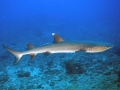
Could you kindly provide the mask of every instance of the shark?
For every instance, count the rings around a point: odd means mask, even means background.
[[[78,42],[66,41],[61,37],[55,33],[52,33],[52,35],[54,39],[53,43],[44,45],[39,47],[33,48],[35,47],[31,44],[27,43],[28,48],[27,49],[26,51],[21,52],[14,50],[11,49],[7,47],[3,44],[2,44],[5,49],[9,52],[15,56],[14,64],[15,63],[16,63],[20,60],[23,55],[30,55],[30,59],[32,60],[38,53],[42,53],[45,55],[43,56],[48,56],[49,54],[56,53],[74,53],[79,52],[92,53],[96,53],[105,51],[113,47],[113,45],[104,45],[99,43],[93,42],[88,42],[84,41]]]

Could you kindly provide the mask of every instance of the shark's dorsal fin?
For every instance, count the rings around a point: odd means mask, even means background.
[[[52,33],[52,35],[54,38],[54,42],[53,43],[63,42],[64,41],[61,37],[54,33]]]
[[[28,48],[26,49],[29,50],[33,48],[35,47],[31,44],[29,43],[27,43]]]

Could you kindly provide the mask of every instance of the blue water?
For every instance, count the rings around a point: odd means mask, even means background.
[[[32,60],[30,60],[29,55],[23,56],[17,64],[13,64],[14,59],[15,59],[13,55],[8,52],[0,45],[0,90],[30,90],[28,89],[34,90],[38,89],[39,90],[106,90],[116,90],[120,89],[120,82],[114,83],[119,77],[118,72],[120,72],[119,68],[120,68],[120,0],[0,0],[0,42],[4,44],[8,47],[14,50],[21,51],[26,51],[27,47],[26,43],[31,43],[34,47],[38,47],[43,45],[47,43],[52,43],[53,41],[52,33],[56,33],[61,36],[64,40],[73,41],[87,41],[106,42],[114,44],[113,48],[104,52],[92,54],[83,53],[79,54],[52,54],[46,57],[43,56],[43,54],[39,54]],[[79,74],[79,70],[74,72],[76,67],[78,68],[82,68]],[[65,65],[70,65],[73,71],[69,72],[69,67]],[[101,78],[100,81],[95,80]],[[74,61],[68,61],[72,59]]]

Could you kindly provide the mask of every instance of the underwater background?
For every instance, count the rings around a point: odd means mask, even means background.
[[[4,44],[8,47],[14,50],[21,51],[26,51],[27,47],[26,43],[31,43],[34,47],[38,47],[43,45],[47,43],[52,43],[53,41],[52,33],[55,33],[59,35],[67,41],[95,41],[106,42],[114,44],[113,48],[104,52],[91,54],[87,53],[79,53],[81,54],[72,53],[52,54],[46,57],[42,54],[38,54],[32,61],[28,55],[23,56],[17,64],[13,64],[15,57],[4,49],[1,44],[0,47],[0,90],[120,90],[120,0],[0,0],[0,43]]]

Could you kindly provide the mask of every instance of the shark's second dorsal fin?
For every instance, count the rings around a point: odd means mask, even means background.
[[[33,48],[35,47],[31,44],[29,43],[27,43],[28,48],[26,49],[29,50]]]
[[[53,43],[63,42],[64,41],[61,37],[54,33],[52,33],[52,35],[54,38],[54,42]]]

